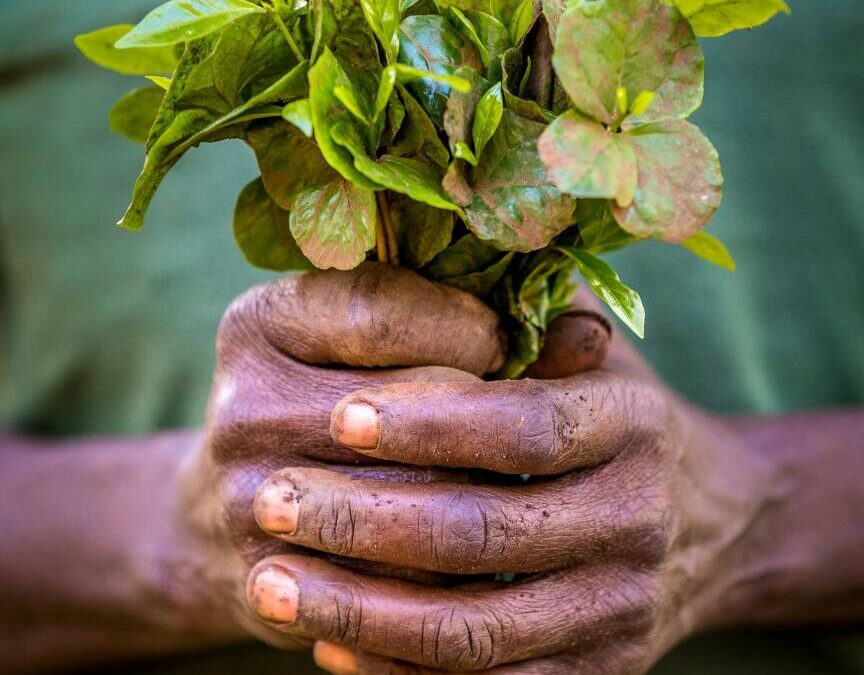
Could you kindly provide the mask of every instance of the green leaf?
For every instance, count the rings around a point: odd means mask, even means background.
[[[167,91],[171,85],[172,79],[168,77],[162,76],[148,75],[145,77],[163,91]]]
[[[522,2],[518,5],[508,26],[508,30],[512,44],[519,46],[537,19],[537,3],[533,0],[522,0]]]
[[[289,229],[289,213],[281,208],[271,199],[259,177],[245,186],[238,196],[233,216],[233,231],[236,242],[247,261],[256,267],[278,271],[313,269],[312,265],[301,252]]]
[[[573,222],[574,200],[558,191],[547,179],[545,169],[537,154],[537,140],[544,127],[540,124],[518,117],[510,111],[505,111],[498,129],[487,146],[476,170],[473,184],[469,184],[463,170],[457,163],[453,164],[444,179],[445,188],[454,201],[465,208],[468,228],[480,238],[503,250],[529,251],[541,248]]]
[[[312,138],[313,130],[310,105],[308,99],[300,99],[287,104],[283,109],[282,114],[283,118],[292,123],[308,137]]]
[[[788,14],[792,11],[784,0],[674,0],[676,6],[690,22],[696,34],[705,37],[722,36],[734,30],[751,28],[764,24],[780,12]]]
[[[504,53],[501,59],[504,75],[502,82],[503,99],[506,108],[511,110],[521,117],[545,124],[554,120],[556,116],[549,111],[544,109],[535,101],[523,98],[513,93],[510,88],[514,81],[521,83],[529,73],[530,62],[523,67],[524,60],[520,49],[514,48]],[[521,78],[516,77],[520,71],[523,73]]]
[[[629,207],[614,206],[613,212],[621,227],[639,237],[657,237],[669,242],[681,242],[705,226],[713,216],[721,202],[723,181],[717,152],[696,126],[682,120],[671,120],[638,128],[625,134],[635,150],[638,169],[638,181],[636,195]]]
[[[501,79],[501,55],[513,47],[508,29],[499,19],[483,11],[469,11],[466,15],[474,27],[477,35],[489,54],[489,61],[485,68],[484,77],[493,82]]]
[[[717,266],[730,271],[735,271],[736,265],[734,260],[725,245],[718,239],[703,231],[697,232],[681,242],[681,245],[697,256]]]
[[[403,64],[397,64],[394,66],[399,81],[404,83],[412,81],[425,79],[447,85],[453,90],[458,92],[465,93],[470,90],[470,82],[466,79],[457,75],[438,74]]]
[[[108,118],[111,130],[121,134],[131,141],[144,144],[155,119],[164,96],[164,90],[154,86],[137,88],[126,94],[115,103],[110,110]]]
[[[451,6],[449,9],[450,14],[453,18],[454,22],[461,34],[471,42],[477,50],[479,54],[484,67],[488,66],[490,62],[490,54],[485,45],[479,36],[474,26],[468,18],[456,6]]]
[[[309,70],[310,106],[316,140],[321,151],[328,163],[344,177],[359,187],[369,190],[375,190],[379,186],[367,178],[355,168],[353,156],[346,148],[333,141],[332,134],[333,127],[340,122],[354,124],[352,115],[345,109],[335,93],[336,86],[344,83],[348,78],[341,66],[329,48],[325,48],[315,65]]]
[[[407,16],[400,25],[400,62],[419,69],[443,75],[454,75],[459,66],[468,65],[480,72],[482,65],[479,55],[473,45],[466,43],[457,31],[444,17],[428,15]],[[414,94],[439,128],[442,124],[444,112],[450,92],[450,86],[427,79],[408,84],[409,90]]]
[[[270,14],[254,13],[234,22],[219,31],[218,40],[214,48],[208,76],[213,86],[225,102],[229,110],[251,101],[253,105],[276,102],[281,96],[274,89],[285,88],[285,81],[287,77],[291,86],[305,90],[305,75],[308,64],[300,71],[295,71],[297,59]],[[301,74],[302,82],[290,79],[292,75]]]
[[[115,45],[119,49],[135,47],[152,47],[176,44],[190,41],[216,31],[243,16],[256,12],[265,12],[263,8],[245,0],[170,0],[150,12],[130,31],[123,36]]]
[[[286,211],[292,210],[297,195],[304,190],[319,187],[331,182],[337,177],[336,173],[323,157],[316,143],[294,126],[281,121],[276,121],[251,126],[246,135],[247,141],[254,151],[265,188],[277,204]]]
[[[635,152],[625,135],[612,132],[602,125],[573,111],[568,111],[557,118],[547,127],[540,139],[538,147],[539,155],[545,165],[549,180],[562,191],[576,198],[615,199],[618,204],[626,207],[632,203],[637,187],[637,164]]]
[[[610,209],[609,202],[600,200],[581,200],[577,209],[577,219],[579,235],[581,246],[595,255],[616,250],[633,243],[638,242],[639,238],[622,229],[615,219]]]
[[[440,139],[435,126],[427,113],[411,94],[403,87],[399,85],[398,90],[400,99],[404,105],[405,117],[401,127],[389,149],[390,154],[422,160],[431,166],[435,167],[443,173],[446,169],[450,158],[449,152]]]
[[[423,271],[424,275],[441,282],[461,289],[481,297],[489,294],[505,273],[515,254],[501,251],[484,243],[471,234],[466,234],[439,253]]]
[[[458,206],[449,199],[441,184],[441,176],[431,167],[420,160],[390,155],[385,155],[376,160],[370,158],[367,154],[361,138],[354,127],[343,122],[334,126],[331,131],[333,140],[352,153],[355,167],[365,176],[376,184],[434,207],[449,210],[459,210]]]
[[[499,82],[486,91],[478,102],[474,115],[472,125],[472,131],[475,153],[478,158],[482,155],[483,150],[496,131],[503,115],[503,100],[501,83]]]
[[[455,72],[461,77],[470,82],[469,92],[452,92],[448,100],[443,119],[443,126],[452,147],[461,142],[470,145],[472,136],[471,130],[477,104],[489,87],[489,82],[470,67],[461,67]]]
[[[479,162],[468,144],[463,141],[458,141],[453,144],[453,155],[455,158],[463,160],[476,167]]]
[[[296,66],[268,87],[231,111],[219,117],[206,127],[172,150],[171,156],[179,154],[199,143],[218,130],[238,122],[241,118],[254,119],[260,117],[284,116],[284,111],[276,108],[267,109],[266,105],[304,95],[307,89],[307,76],[308,62],[304,61]],[[254,112],[263,113],[257,116]]]
[[[638,337],[643,338],[644,334],[645,311],[639,294],[624,284],[612,268],[605,262],[582,249],[568,246],[560,249],[576,261],[578,270],[592,291],[609,306],[612,310]]]
[[[388,64],[395,62],[398,55],[399,46],[398,31],[401,15],[399,0],[361,0],[362,9],[367,22],[384,48]]]
[[[396,234],[400,265],[415,269],[427,263],[447,247],[451,239],[454,225],[453,212],[434,208],[397,193],[388,193],[387,198],[391,218]]]
[[[688,117],[702,101],[704,60],[690,25],[674,7],[668,6],[660,0],[573,0],[559,21],[553,58],[555,71],[576,110],[608,126],[620,120],[616,107],[616,94],[620,86],[634,92],[655,91],[655,101],[642,117],[628,120],[630,126],[663,119]]]
[[[364,261],[367,251],[374,247],[377,208],[374,193],[359,187],[341,177],[337,177],[326,184],[301,191],[294,201],[290,216],[290,230],[303,253],[319,269],[335,268],[343,270],[352,269]]]
[[[639,118],[645,114],[655,98],[655,93],[651,91],[641,91],[636,97],[630,106],[630,113]]]
[[[134,27],[130,24],[120,24],[106,27],[76,36],[74,40],[76,46],[85,57],[100,66],[125,75],[146,75],[156,73],[172,73],[176,65],[177,58],[173,47],[143,47],[128,49],[117,49],[114,44]]]
[[[167,159],[173,146],[180,143],[191,136],[211,122],[214,117],[211,112],[200,110],[187,110],[176,114],[149,150],[141,173],[134,183],[132,200],[126,212],[117,224],[125,229],[136,231],[142,227],[144,216],[161,181],[180,156]]]

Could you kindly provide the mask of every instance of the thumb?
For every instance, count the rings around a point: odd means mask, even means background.
[[[614,330],[602,303],[585,285],[578,288],[572,302],[572,309],[553,320],[547,330],[543,347],[538,360],[526,370],[526,376],[539,379],[557,379],[600,368],[617,372],[656,379],[653,370],[628,338],[619,330]]]

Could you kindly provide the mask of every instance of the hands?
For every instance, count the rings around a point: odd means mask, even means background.
[[[722,626],[815,615],[812,607],[864,576],[864,556],[848,544],[860,530],[855,519],[837,519],[837,503],[825,508],[825,495],[845,479],[851,492],[848,452],[829,463],[831,471],[814,472],[809,455],[826,451],[825,421],[775,424],[718,420],[685,404],[661,384],[631,347],[615,339],[604,367],[581,374],[577,370],[600,366],[608,334],[597,320],[577,315],[563,319],[533,375],[558,378],[485,383],[476,376],[493,369],[502,356],[495,318],[484,306],[455,291],[442,289],[407,272],[369,265],[350,275],[318,273],[254,291],[237,302],[223,321],[207,442],[186,475],[188,505],[199,540],[216,542],[206,561],[244,630],[285,649],[317,641],[318,662],[338,675],[456,671],[533,674],[638,675],[672,646],[697,631]],[[849,563],[840,578],[826,576],[825,541]],[[860,616],[860,606],[835,602],[821,617]],[[807,602],[789,603],[790,592],[805,586],[813,592]],[[493,582],[491,573],[516,573],[513,583]],[[847,422],[844,439],[856,434],[861,421]],[[797,512],[792,496],[809,506],[806,519]],[[795,531],[794,545],[785,545],[778,533]],[[515,476],[525,472],[536,478],[524,484]]]
[[[319,662],[336,672],[381,673],[432,673],[409,663],[451,671],[620,675],[642,673],[678,640],[727,618],[724,601],[749,531],[775,499],[776,469],[771,462],[747,449],[741,435],[727,425],[687,406],[662,386],[628,345],[615,344],[605,369],[554,380],[392,384],[354,391],[335,406],[330,423],[334,439],[373,459],[411,465],[485,470],[473,483],[433,482],[409,485],[367,477],[350,477],[326,469],[286,468],[269,478],[259,490],[254,509],[260,526],[281,541],[329,553],[450,574],[525,573],[509,584],[472,583],[440,589],[358,575],[322,561],[288,555],[263,559],[250,574],[249,601],[274,630],[338,643],[376,654],[347,652],[326,646],[319,648]],[[528,484],[501,484],[500,473],[544,476]]]
[[[446,479],[449,483],[467,480],[464,473],[381,462],[334,442],[329,433],[331,410],[349,392],[383,386],[409,386],[413,383],[483,382],[477,377],[500,366],[504,353],[496,314],[467,294],[428,282],[407,271],[368,264],[349,274],[318,272],[254,289],[237,300],[224,316],[218,340],[218,361],[209,410],[205,441],[182,471],[180,527],[197,546],[199,587],[210,590],[209,610],[223,598],[222,609],[246,631],[283,649],[308,644],[309,635],[267,628],[246,608],[244,585],[249,568],[264,556],[291,553],[305,556],[296,560],[313,564],[300,541],[284,543],[262,532],[251,509],[257,486],[276,470],[295,471],[311,484],[320,478],[317,494],[323,502],[316,508],[310,495],[304,498],[302,529],[308,539],[319,536],[333,545],[317,547],[325,553],[355,555],[335,542],[347,533],[346,514],[326,495],[326,480],[347,484],[360,479],[409,490]],[[572,318],[571,333],[581,337],[585,347],[573,351],[573,357],[589,365],[603,359],[606,331],[595,320]],[[270,484],[279,489],[279,510],[271,527],[291,530],[299,493],[284,489],[288,483],[275,477]],[[384,575],[429,580],[433,577],[418,571],[344,560],[345,565]],[[426,568],[422,555],[396,565],[407,568]],[[322,561],[314,564],[340,578],[346,571]],[[353,542],[369,551],[380,541],[360,542],[360,532]]]

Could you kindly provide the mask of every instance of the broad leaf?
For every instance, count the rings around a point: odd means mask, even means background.
[[[236,242],[247,261],[256,267],[278,271],[313,269],[312,265],[301,252],[289,229],[289,213],[281,208],[270,198],[260,177],[245,186],[238,196],[233,216],[233,230]]]
[[[613,212],[621,227],[639,237],[655,237],[671,242],[681,242],[705,226],[719,207],[722,195],[722,176],[717,152],[696,126],[682,120],[672,120],[638,128],[626,134],[636,152],[638,171],[638,185],[635,199],[629,207],[614,206]]]
[[[117,48],[142,47],[153,47],[187,42],[211,33],[244,16],[256,12],[265,12],[263,8],[245,0],[170,0],[150,12],[129,32],[116,43]]]
[[[620,86],[631,92],[654,91],[657,95],[650,108],[642,117],[628,121],[631,125],[666,119],[688,117],[702,101],[704,59],[689,24],[674,7],[668,6],[660,0],[574,0],[559,21],[553,59],[555,71],[576,110],[609,126],[620,119],[616,104],[616,95]]]
[[[145,144],[165,93],[160,87],[150,86],[136,89],[121,97],[110,109],[108,119],[110,128],[133,142]]]
[[[317,268],[324,269],[333,268],[345,270],[354,268],[365,259],[367,251],[374,247],[377,211],[374,193],[359,187],[339,176],[322,186],[309,188],[296,195],[290,215],[290,230],[303,253]]]
[[[324,159],[316,143],[291,124],[279,121],[251,126],[246,135],[249,144],[254,150],[263,182],[269,194],[282,209],[290,211],[299,193],[310,188],[319,187],[334,180],[337,174]]]
[[[373,190],[379,187],[355,168],[352,154],[344,147],[333,141],[332,129],[338,122],[354,125],[354,119],[338,98],[334,90],[337,85],[343,86],[347,76],[330,49],[326,48],[315,64],[309,71],[310,105],[315,137],[322,154],[329,164],[348,180],[367,190]]]
[[[421,160],[432,166],[437,167],[442,173],[447,167],[449,160],[449,153],[439,137],[434,124],[427,113],[410,93],[404,87],[398,86],[399,98],[404,106],[405,116],[400,129],[389,149],[391,154]]]
[[[438,74],[453,75],[460,66],[465,65],[473,67],[479,72],[482,67],[480,57],[473,45],[466,43],[456,30],[444,17],[428,15],[409,16],[403,20],[400,27],[400,49],[399,60],[408,65]],[[409,90],[415,95],[437,125],[441,127],[450,89],[448,85],[430,80],[421,80],[408,85]]]
[[[134,183],[132,200],[126,212],[117,224],[125,229],[136,231],[142,227],[144,216],[161,181],[181,155],[168,159],[171,149],[208,125],[213,119],[212,113],[201,110],[187,110],[176,114],[148,152],[143,170]]]
[[[501,251],[484,243],[471,234],[463,236],[438,254],[424,270],[424,274],[434,279],[461,289],[479,296],[484,296],[490,293],[495,284],[502,278],[514,254]]]
[[[257,98],[270,88],[297,65],[297,60],[269,14],[252,14],[224,28],[220,33],[212,58],[212,77],[214,86],[230,107],[234,108],[251,99]],[[270,95],[267,104],[274,101],[279,97]]]
[[[307,90],[307,74],[308,62],[304,61],[296,66],[268,87],[231,111],[219,117],[206,127],[177,147],[172,152],[172,157],[207,139],[209,135],[229,125],[234,124],[243,119],[256,119],[284,115],[284,111],[276,107],[268,107],[269,104],[291,99],[305,94]]]
[[[387,200],[391,218],[397,238],[400,264],[415,269],[427,263],[447,247],[451,240],[454,224],[454,220],[452,212],[431,207],[400,194],[390,193]]]
[[[176,65],[177,59],[174,47],[143,47],[128,49],[117,49],[114,44],[134,27],[130,23],[110,26],[76,36],[74,42],[83,55],[98,65],[125,75],[150,75],[158,73],[171,73]]]
[[[579,272],[585,280],[592,291],[609,306],[616,315],[640,338],[644,338],[645,311],[639,294],[625,285],[611,267],[605,262],[582,249],[571,247],[564,247],[560,249],[576,261]]]
[[[637,168],[636,155],[625,134],[612,132],[602,125],[573,111],[568,111],[552,122],[542,134],[538,147],[540,157],[545,165],[550,181],[565,193],[577,198],[615,199],[620,206],[629,206],[633,200],[637,184]]]
[[[489,80],[493,82],[501,79],[501,55],[513,46],[508,29],[500,20],[483,11],[469,11],[466,15],[474,27],[476,33],[489,55],[489,61],[483,74]]]
[[[697,35],[708,37],[722,36],[734,30],[751,28],[764,24],[780,12],[790,13],[790,8],[784,0],[674,0],[675,4],[690,23]]]
[[[701,231],[694,234],[681,242],[682,246],[697,256],[717,266],[730,271],[735,271],[736,267],[735,262],[727,248],[720,240],[705,232]]]
[[[333,140],[353,154],[355,167],[365,176],[376,184],[397,192],[434,207],[449,210],[458,210],[458,206],[449,199],[441,184],[441,175],[428,165],[420,160],[390,155],[385,155],[376,160],[369,157],[361,139],[354,128],[349,124],[342,122],[334,126],[331,131]]]
[[[574,200],[556,189],[547,179],[545,169],[537,154],[537,140],[543,129],[543,125],[518,117],[510,111],[505,111],[498,129],[487,146],[476,170],[473,184],[469,184],[464,172],[458,164],[452,165],[445,179],[445,187],[455,202],[465,208],[469,229],[480,238],[503,250],[529,251],[541,248],[573,222]]]

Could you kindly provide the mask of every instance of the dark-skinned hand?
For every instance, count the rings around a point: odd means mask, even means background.
[[[254,511],[259,525],[276,539],[302,548],[403,568],[465,576],[465,583],[442,587],[357,573],[321,558],[280,554],[260,561],[249,576],[248,601],[274,632],[321,640],[316,649],[319,664],[340,675],[369,675],[477,671],[498,675],[635,675],[643,673],[670,647],[694,632],[735,620],[735,564],[755,548],[753,526],[770,506],[776,468],[746,447],[737,429],[682,402],[654,376],[635,351],[617,337],[603,369],[563,376],[579,340],[553,338],[541,364],[525,380],[483,382],[474,378],[361,385],[333,406],[329,425],[333,440],[373,460],[417,467],[482,470],[471,482],[443,480],[410,483],[321,466],[292,465],[273,474],[258,490]],[[511,583],[479,581],[476,575],[517,574]],[[535,477],[528,483],[503,478],[521,474]]]
[[[208,594],[210,602],[194,602],[210,616],[188,618],[191,623],[210,624],[213,617],[227,616],[245,632],[284,649],[311,646],[311,637],[335,638],[333,632],[317,633],[314,629],[292,630],[263,623],[247,604],[247,574],[262,557],[308,567],[316,576],[282,582],[277,591],[287,597],[346,584],[360,591],[368,582],[385,583],[393,577],[436,584],[442,578],[418,548],[391,565],[386,547],[377,555],[362,554],[384,544],[377,531],[355,532],[350,501],[341,501],[340,486],[391,486],[404,496],[415,490],[425,501],[428,485],[444,480],[444,494],[469,478],[465,470],[399,465],[355,451],[332,439],[329,428],[333,407],[348,394],[396,384],[481,383],[480,376],[501,366],[503,345],[496,314],[467,293],[426,281],[409,271],[369,263],[349,273],[317,271],[252,289],[232,304],[221,323],[217,344],[217,363],[203,445],[185,461],[180,480],[177,535],[188,549],[187,562],[167,572],[180,596]],[[598,366],[608,347],[608,330],[598,315],[574,313],[558,321],[563,340],[581,344],[559,363],[570,371]],[[303,498],[302,517],[296,541],[288,542],[265,533],[256,522],[252,507],[257,488],[269,477],[284,508]],[[290,513],[274,514],[273,528],[290,529]],[[252,586],[285,567],[280,564],[252,577]],[[288,473],[273,475],[278,471],[291,472],[298,489],[286,492]],[[299,608],[306,612],[315,600],[310,594]],[[426,533],[415,532],[414,541],[419,543]]]

